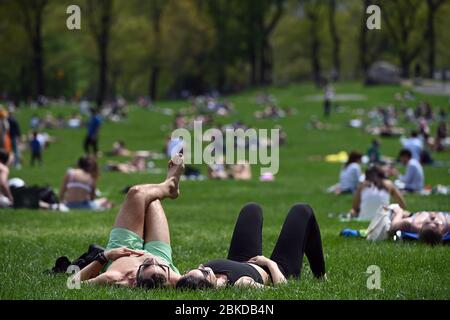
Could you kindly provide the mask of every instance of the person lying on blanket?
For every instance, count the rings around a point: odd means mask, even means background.
[[[418,233],[420,240],[428,244],[434,245],[440,243],[445,235],[449,232],[450,212],[421,211],[413,214],[403,209],[398,206],[394,206],[392,210],[393,212],[392,220],[390,228],[391,232],[400,231]]]

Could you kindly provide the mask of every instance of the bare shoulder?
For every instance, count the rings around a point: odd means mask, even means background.
[[[114,270],[109,270],[100,275],[105,279],[109,281],[107,282],[112,282],[119,281],[122,279],[123,275],[120,271]]]
[[[5,164],[0,163],[0,174],[5,175],[5,174],[8,175],[10,170],[9,170],[8,166],[4,165]]]
[[[384,179],[383,182],[384,187],[390,192],[393,192],[395,189],[396,188],[394,184],[391,180],[387,179]]]

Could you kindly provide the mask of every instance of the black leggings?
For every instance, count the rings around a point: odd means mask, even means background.
[[[322,277],[325,273],[325,264],[323,254],[320,232],[313,210],[309,205],[303,204],[297,204],[291,208],[286,218],[274,249],[271,256],[271,260],[275,261],[286,278],[291,276],[296,277],[300,276],[303,258],[303,255],[306,254],[312,271],[315,277]],[[235,226],[228,254],[228,259],[240,262],[246,262],[251,258],[258,255],[262,255],[262,234],[263,216],[261,207],[257,204],[251,203],[242,208]]]
[[[94,154],[97,154],[98,150],[98,139],[94,137],[92,137],[86,136],[85,140],[84,141],[84,150],[86,154],[89,154],[90,149],[92,149]]]

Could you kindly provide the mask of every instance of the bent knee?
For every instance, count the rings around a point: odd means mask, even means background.
[[[244,210],[249,210],[259,212],[263,211],[262,210],[261,206],[259,204],[252,202],[248,203],[242,208],[242,212]]]
[[[162,205],[160,200],[158,199],[154,199],[156,200],[151,201],[149,205],[149,208],[152,209],[157,209],[162,208]]]
[[[304,203],[300,203],[293,205],[290,211],[291,212],[304,216],[310,217],[314,217],[314,212],[310,205]]]
[[[139,185],[135,185],[128,190],[127,195],[128,198],[131,198],[144,195],[144,190],[143,186]]]

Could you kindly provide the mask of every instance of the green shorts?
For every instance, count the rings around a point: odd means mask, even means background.
[[[123,228],[113,228],[110,233],[109,241],[106,248],[107,250],[122,247],[126,247],[130,249],[137,250],[149,253],[165,260],[168,264],[171,270],[178,274],[180,274],[179,270],[174,266],[172,258],[172,250],[170,245],[164,242],[160,241],[153,241],[145,243],[143,239],[135,233],[127,229]],[[110,263],[104,268],[105,271],[109,267]]]

